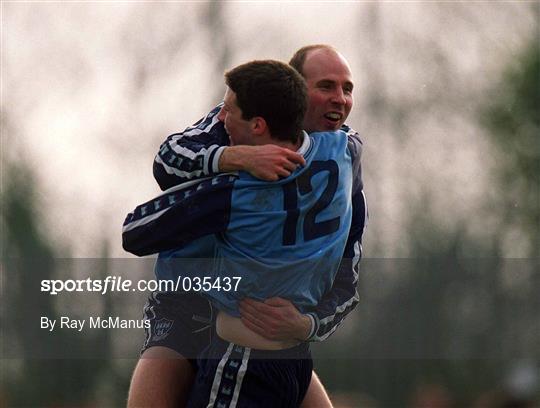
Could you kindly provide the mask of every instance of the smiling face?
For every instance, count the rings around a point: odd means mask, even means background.
[[[242,111],[237,104],[236,95],[230,88],[227,88],[224,99],[224,104],[219,113],[218,114],[218,120],[222,121],[229,136],[231,145],[250,145],[252,141],[251,134],[251,124],[252,120],[245,120],[242,116]]]
[[[353,85],[351,72],[348,64],[344,57],[330,49],[321,48],[310,51],[307,55],[302,68],[303,75],[307,83],[308,95],[308,108],[303,122],[304,128],[307,132],[320,131],[330,131],[337,130],[343,125],[351,110],[353,103]]]

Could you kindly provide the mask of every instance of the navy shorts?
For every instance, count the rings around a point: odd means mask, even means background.
[[[196,293],[174,292],[154,292],[149,297],[144,309],[144,318],[150,321],[150,327],[146,329],[146,338],[141,353],[152,346],[162,346],[174,350],[190,361],[195,368],[197,356],[210,344],[212,336],[212,329],[215,319],[211,303],[205,298]]]
[[[256,350],[236,345],[225,341],[217,336],[214,336],[210,345],[197,361],[198,365],[197,377],[193,386],[188,404],[189,408],[209,407],[224,408],[249,408],[256,407],[266,408],[284,407],[298,407],[303,400],[311,380],[313,366],[308,344],[304,343],[289,349],[273,351]]]

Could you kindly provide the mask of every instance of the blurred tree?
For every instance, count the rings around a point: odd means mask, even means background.
[[[540,50],[536,37],[526,48],[519,59],[511,63],[493,93],[483,104],[481,117],[500,156],[496,170],[495,185],[501,193],[499,206],[488,203],[486,211],[500,219],[497,228],[491,235],[493,239],[485,239],[469,234],[464,221],[457,219],[455,223],[442,223],[430,209],[434,208],[432,191],[428,187],[418,196],[410,195],[403,240],[407,242],[408,259],[363,260],[358,324],[355,331],[342,339],[334,339],[317,351],[319,373],[331,391],[370,393],[383,406],[404,406],[410,402],[416,388],[425,384],[443,387],[451,392],[458,406],[468,406],[481,392],[501,386],[515,359],[525,358],[540,361],[540,333],[538,327],[540,276],[538,250],[540,246],[540,182]],[[504,242],[509,232],[516,231],[523,237],[530,259],[502,259]]]
[[[53,334],[40,327],[40,315],[54,319],[59,318],[52,296],[40,292],[40,282],[44,279],[53,279],[61,262],[41,222],[40,205],[32,172],[23,164],[3,163],[3,187],[0,199],[2,234],[2,295],[1,299],[2,345],[2,357],[12,359],[9,368],[7,362],[2,368],[2,380],[6,386],[6,398],[9,406],[45,406],[80,405],[93,397],[94,384],[109,363],[108,338],[82,338],[71,332],[56,330]],[[85,360],[88,352],[98,347],[104,352],[103,359]],[[62,358],[66,352],[71,353],[71,358]]]
[[[209,2],[206,7],[203,17],[203,24],[207,29],[208,47],[213,58],[208,61],[209,64],[213,64],[213,74],[210,83],[216,84],[211,88],[215,90],[209,101],[211,104],[222,100],[223,96],[223,75],[226,69],[230,68],[231,53],[230,38],[225,22],[225,18],[224,14],[227,6],[225,2]]]
[[[501,213],[500,228],[505,231],[514,226],[525,235],[529,244],[529,257],[539,256],[540,240],[540,95],[540,47],[535,37],[525,49],[520,57],[507,68],[498,87],[494,89],[491,99],[482,112],[482,121],[499,153],[499,164],[497,168],[496,179],[500,186]]]

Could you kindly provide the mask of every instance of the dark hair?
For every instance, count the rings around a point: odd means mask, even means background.
[[[318,49],[323,49],[335,51],[337,54],[337,50],[332,46],[324,44],[314,44],[312,45],[308,45],[303,47],[296,51],[292,58],[290,59],[289,64],[291,66],[299,72],[303,76],[305,76],[303,70],[303,66],[305,62],[308,52]]]
[[[275,139],[296,143],[301,134],[303,118],[307,108],[307,92],[305,82],[299,73],[284,63],[272,60],[257,60],[240,65],[225,73],[226,84],[236,95],[237,105],[241,109],[243,119],[248,120],[254,117],[259,116],[265,119],[271,135]]]

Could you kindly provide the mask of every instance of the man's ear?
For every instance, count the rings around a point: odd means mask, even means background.
[[[253,117],[251,125],[253,134],[257,135],[261,135],[267,132],[268,128],[267,124],[264,118],[262,117]]]

